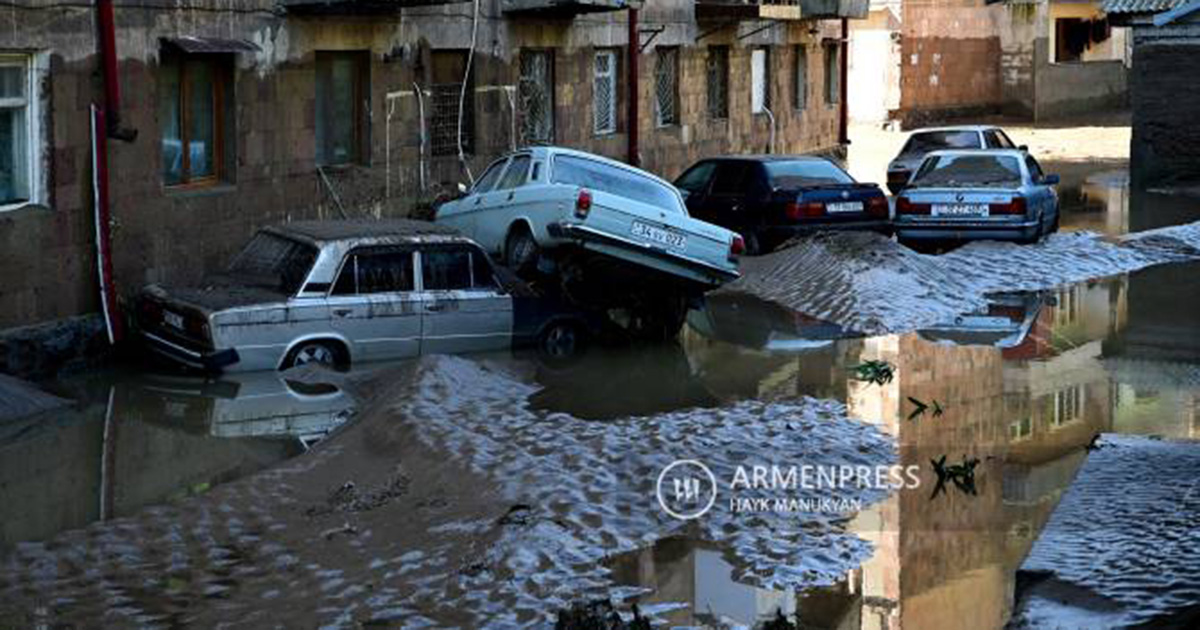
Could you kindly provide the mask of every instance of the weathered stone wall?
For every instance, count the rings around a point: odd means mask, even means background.
[[[1131,81],[1132,112],[1131,177],[1135,187],[1180,185],[1200,183],[1200,128],[1197,124],[1197,114],[1200,110],[1200,84],[1197,80],[1197,61],[1200,57],[1200,22],[1176,29],[1180,36],[1178,44],[1148,32],[1144,40],[1139,33],[1134,52],[1134,72]],[[1185,36],[1189,28],[1192,35]]]
[[[118,0],[116,11],[123,102],[122,125],[139,131],[134,142],[109,141],[116,287],[126,295],[148,282],[187,283],[221,267],[257,226],[300,218],[336,218],[341,214],[316,170],[315,51],[367,51],[370,59],[369,151],[364,164],[327,169],[329,180],[351,215],[407,214],[417,201],[468,177],[456,156],[421,159],[421,117],[416,85],[429,89],[432,51],[469,48],[472,34],[471,3],[410,8],[388,17],[336,16],[304,17],[276,12],[274,0],[195,0],[184,6],[169,0]],[[644,167],[671,178],[701,155],[765,150],[770,132],[766,116],[750,114],[750,46],[772,46],[773,103],[777,104],[776,152],[826,151],[837,148],[839,106],[824,103],[821,40],[839,36],[838,22],[698,24],[689,1],[671,0],[648,5],[641,16],[645,30],[663,29],[643,51],[640,66],[641,155]],[[86,4],[58,6],[29,2],[29,7],[0,15],[0,50],[39,50],[48,60],[44,93],[49,198],[45,204],[0,213],[0,329],[97,311],[90,166],[89,103],[103,101],[94,12]],[[626,12],[594,14],[566,20],[502,16],[498,0],[482,1],[473,68],[476,143],[467,164],[474,174],[513,144],[513,112],[508,95],[517,84],[520,49],[546,46],[555,50],[556,142],[620,158],[626,156],[625,81]],[[252,41],[260,50],[236,55],[232,95],[233,159],[224,182],[206,187],[164,187],[158,100],[162,37],[217,37]],[[592,54],[596,47],[620,48],[618,133],[596,138],[591,127]],[[656,47],[680,45],[680,125],[659,129],[654,125],[653,88]],[[708,45],[731,45],[729,120],[709,121],[706,108],[705,61]],[[792,45],[809,45],[809,105],[803,112],[792,109]]]

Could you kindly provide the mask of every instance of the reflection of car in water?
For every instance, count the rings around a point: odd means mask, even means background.
[[[750,295],[738,293],[722,293],[706,297],[704,309],[691,311],[688,320],[689,325],[703,336],[751,348],[772,351],[797,351],[828,346],[831,340],[859,336],[835,324],[821,320]]]
[[[323,436],[342,424],[354,414],[355,400],[334,384],[312,381],[284,373],[266,372],[250,373],[224,375],[217,379],[197,377],[158,375],[150,377],[125,396],[136,396],[136,406],[167,422],[206,426],[212,436],[231,438],[287,436],[299,438],[307,443]]]
[[[1033,328],[1043,307],[1048,301],[1046,296],[1039,292],[997,294],[990,297],[988,307],[981,312],[961,315],[949,322],[945,322],[920,330],[919,334],[929,341],[947,341],[964,345],[988,345],[1000,348],[1014,348],[1022,344]]]
[[[497,270],[477,244],[447,228],[415,221],[383,221],[314,221],[294,222],[261,230],[237,257],[226,274],[210,278],[199,288],[146,287],[137,301],[137,322],[150,349],[174,362],[196,368],[235,371],[283,369],[307,363],[346,366],[353,362],[407,358],[424,354],[493,351],[536,340],[554,355],[577,351],[590,331],[587,317],[530,292],[516,293],[500,281]]]

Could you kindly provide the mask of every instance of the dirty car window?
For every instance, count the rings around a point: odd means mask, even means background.
[[[498,190],[509,189],[519,187],[525,183],[526,177],[531,159],[526,155],[522,155],[513,158],[508,169],[496,188]]]
[[[352,254],[346,259],[333,290],[333,295],[346,295],[413,291],[414,287],[412,252],[404,250],[392,250],[390,251],[368,251]]]
[[[903,154],[926,153],[938,150],[965,148],[980,148],[980,142],[978,133],[974,131],[939,131],[915,134],[911,137],[901,152]]]
[[[927,159],[913,181],[913,186],[974,187],[1016,187],[1022,184],[1020,164],[1016,158],[1009,156],[983,155],[945,155]]]
[[[247,285],[277,290],[287,294],[295,293],[306,278],[317,256],[315,247],[266,232],[259,232],[247,245],[234,260],[229,269],[229,275]]]
[[[500,159],[493,163],[488,169],[476,182],[470,193],[474,194],[488,192],[492,187],[500,176],[507,159]]]
[[[568,155],[559,155],[554,158],[553,183],[569,184],[622,196],[660,208],[676,212],[682,212],[677,194],[671,189],[650,179],[629,171],[587,159]]]
[[[492,270],[483,253],[468,247],[448,247],[422,251],[422,272],[425,290],[458,290],[488,288],[495,288],[496,284]]]
[[[855,182],[849,175],[831,163],[820,161],[773,161],[766,163],[766,167],[770,183],[774,187],[783,189],[831,184],[846,184]]]

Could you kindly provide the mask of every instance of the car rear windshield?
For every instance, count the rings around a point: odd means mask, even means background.
[[[940,131],[920,133],[912,135],[901,152],[905,155],[910,154],[922,154],[938,150],[953,149],[962,149],[981,148],[978,132],[972,131],[963,131]]]
[[[939,187],[993,187],[997,188],[1018,187],[1022,182],[1020,163],[1015,157],[992,155],[945,155],[928,158],[912,182],[912,186]]]
[[[681,212],[678,196],[674,190],[651,179],[626,170],[584,158],[567,155],[559,155],[554,158],[553,183],[574,185],[625,197],[653,206],[674,212]]]
[[[765,164],[771,187],[784,189],[837,184],[849,184],[854,183],[853,177],[830,162],[812,160],[798,161],[772,161]]]
[[[317,256],[317,252],[314,247],[267,232],[259,232],[247,245],[234,260],[229,269],[229,275],[243,284],[280,291],[286,294],[294,294],[306,278]]]

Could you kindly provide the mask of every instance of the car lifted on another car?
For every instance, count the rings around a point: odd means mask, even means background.
[[[310,362],[345,367],[352,362],[398,359],[424,354],[484,351],[536,343],[553,359],[576,353],[598,328],[595,320],[553,298],[539,296],[505,281],[480,246],[449,228],[423,222],[400,220],[362,221],[297,221],[260,230],[224,273],[209,278],[198,288],[147,286],[137,299],[136,320],[143,339],[151,350],[175,363],[199,369],[235,371],[284,369]]]

